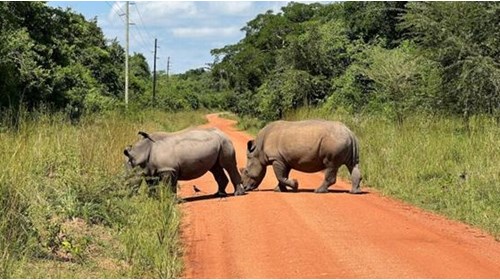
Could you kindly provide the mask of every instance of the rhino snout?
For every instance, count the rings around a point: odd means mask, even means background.
[[[129,150],[131,148],[127,148],[123,150],[124,155],[127,157],[127,165],[130,165],[132,168],[136,166],[137,165],[134,158],[130,153]]]

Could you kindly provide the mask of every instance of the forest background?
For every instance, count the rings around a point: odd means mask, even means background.
[[[152,105],[169,110],[208,108],[227,109],[242,115],[257,117],[267,121],[280,118],[288,111],[306,106],[323,107],[333,110],[341,108],[351,113],[371,112],[382,113],[400,123],[414,111],[457,116],[466,121],[473,115],[485,114],[499,118],[500,103],[499,84],[499,4],[492,2],[423,3],[419,2],[345,2],[347,3],[319,4],[291,3],[280,11],[259,14],[244,27],[245,36],[240,42],[210,51],[215,59],[205,68],[195,69],[170,77],[163,72],[158,73],[158,92],[156,100],[152,101],[152,72],[143,54],[135,53],[130,57],[130,91],[131,103],[140,107]],[[96,112],[122,106],[124,98],[124,49],[114,40],[107,40],[94,20],[87,21],[84,17],[71,11],[53,8],[42,2],[6,3],[1,3],[0,32],[0,88],[0,108],[16,110],[22,107],[29,111],[43,107],[51,111],[64,111],[76,118],[82,114]]]

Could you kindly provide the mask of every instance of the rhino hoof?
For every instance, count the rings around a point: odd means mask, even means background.
[[[286,192],[288,191],[285,186],[283,189],[279,187],[281,186],[276,186],[274,189],[275,192]]]
[[[328,189],[323,188],[319,188],[314,191],[316,193],[328,193]]]
[[[361,194],[362,193],[360,189],[351,189],[350,192],[352,194]]]
[[[218,192],[213,195],[216,197],[220,197],[220,198],[229,196],[226,194],[228,193],[222,192]]]
[[[234,196],[245,195],[246,194],[245,191],[236,191],[234,194]]]

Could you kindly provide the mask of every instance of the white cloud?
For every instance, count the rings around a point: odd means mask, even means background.
[[[203,27],[199,28],[193,27],[184,27],[180,28],[174,28],[172,31],[174,36],[186,38],[187,37],[211,37],[232,36],[238,34],[241,30],[237,27]]]
[[[194,2],[183,1],[155,2],[143,2],[139,1],[129,6],[130,13],[130,22],[139,24],[151,25],[174,24],[179,18],[196,18],[201,16],[197,4]],[[112,7],[104,23],[111,25],[122,25],[125,21],[125,2],[115,2]]]
[[[249,1],[236,1],[238,2],[230,1],[218,1],[216,2],[209,2],[208,1],[209,5],[210,12],[217,14],[224,14],[229,15],[242,14],[251,13],[252,11],[253,6],[253,2]]]
[[[194,2],[184,1],[170,1],[166,2],[137,2],[136,5],[140,5],[139,9],[145,18],[151,19],[152,18],[158,17],[173,16],[171,15],[177,16],[181,15],[185,17],[190,17],[198,15],[199,12],[197,6]]]

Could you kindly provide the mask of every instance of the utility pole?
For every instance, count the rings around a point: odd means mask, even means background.
[[[168,57],[167,60],[167,79],[169,77],[170,63],[170,57]]]
[[[129,68],[128,64],[129,54],[129,1],[126,1],[126,24],[125,22],[126,28],[126,42],[125,61],[125,103],[127,107],[128,105],[128,85],[129,81],[128,80]]]
[[[154,62],[153,77],[153,97],[152,103],[154,107],[155,102],[156,90],[156,69],[157,51],[157,38],[155,38],[154,58]]]

